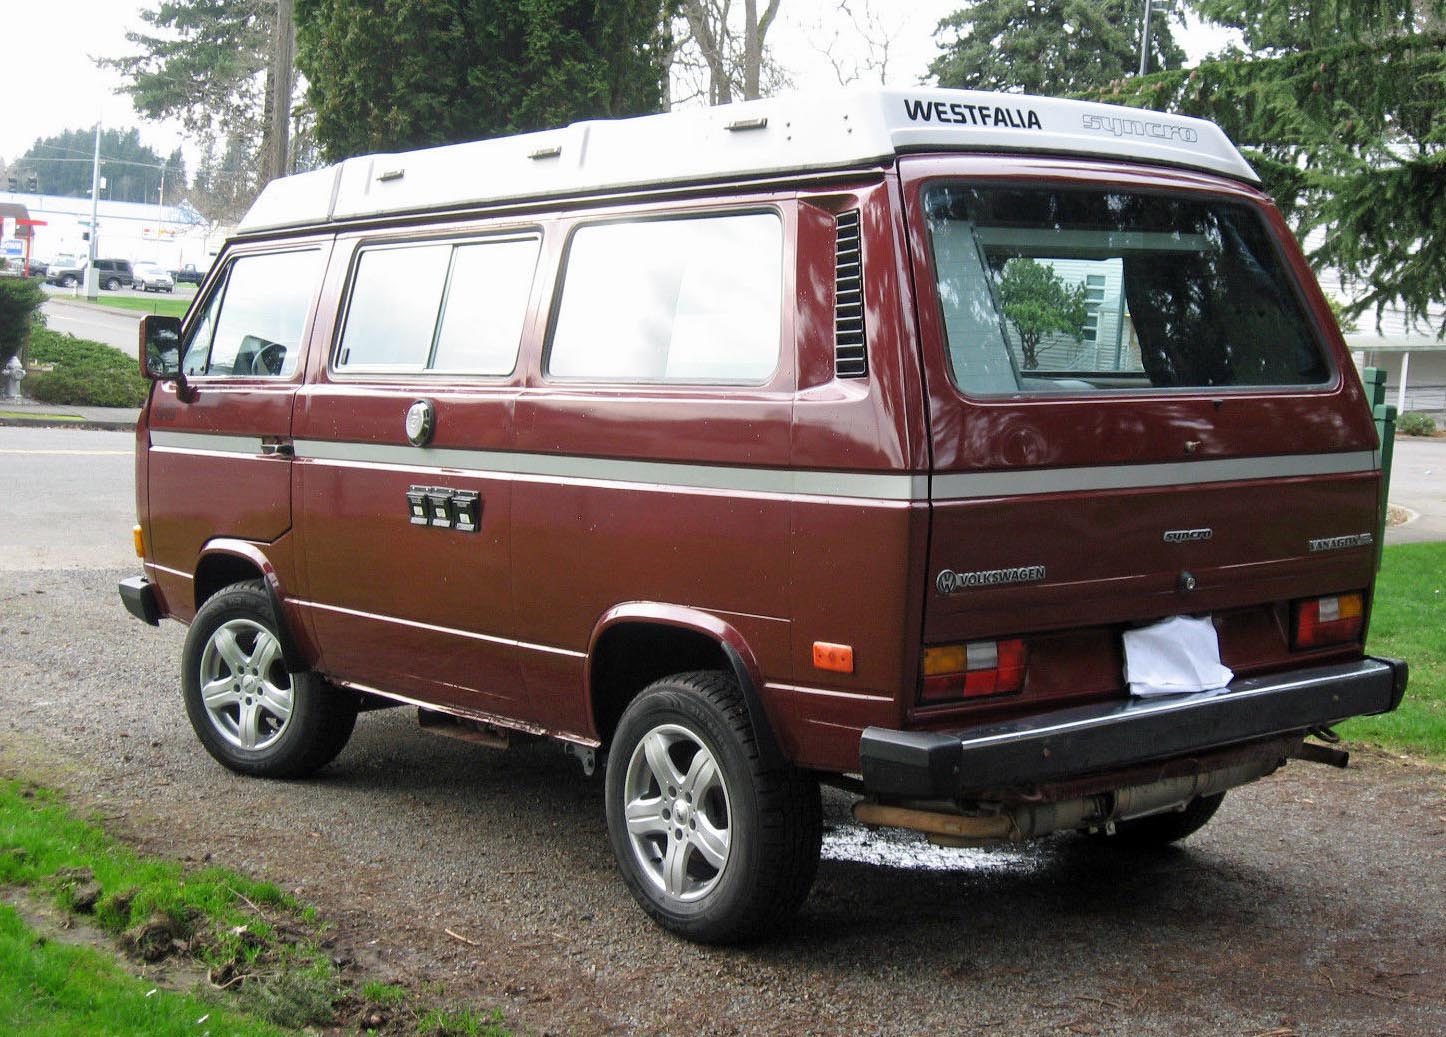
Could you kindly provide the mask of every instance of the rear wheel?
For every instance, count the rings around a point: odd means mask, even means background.
[[[114,291],[119,289],[122,286],[119,280],[112,278],[105,281],[103,287],[108,290]]]
[[[1213,795],[1196,797],[1183,810],[1157,814],[1117,823],[1113,835],[1099,835],[1111,845],[1127,849],[1148,849],[1162,847],[1185,838],[1197,831],[1210,821],[1223,802],[1226,793],[1222,792]]]
[[[287,672],[269,598],[259,580],[232,585],[214,595],[200,609],[188,633],[183,652],[183,699],[193,728],[208,753],[231,770],[251,775],[278,778],[301,777],[327,764],[339,754],[353,731],[357,713],[355,701],[311,672]]]
[[[818,784],[790,766],[770,770],[763,763],[738,683],[722,672],[676,674],[652,684],[629,705],[620,722],[607,762],[606,799],[609,838],[622,876],[640,905],[660,926],[688,939],[709,943],[747,940],[792,915],[806,898],[817,867],[821,841],[821,817]]]

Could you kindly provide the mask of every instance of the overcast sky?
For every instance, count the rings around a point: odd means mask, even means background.
[[[142,141],[163,156],[184,141],[178,124],[144,123],[134,111],[127,96],[114,94],[121,81],[114,71],[97,68],[94,58],[123,56],[135,51],[124,34],[146,28],[139,11],[156,6],[153,0],[0,0],[0,36],[5,42],[4,66],[7,101],[0,123],[0,156],[13,163],[38,139],[66,130],[93,126],[98,118],[105,127],[139,128]],[[768,38],[778,60],[789,71],[797,89],[820,89],[838,85],[838,76],[820,48],[835,37],[834,54],[846,65],[859,61],[865,54],[839,13],[837,0],[783,0],[778,21]],[[889,83],[907,85],[920,81],[937,52],[932,33],[940,18],[965,5],[961,0],[870,0],[869,6],[892,37],[888,63]],[[188,172],[196,156],[188,146]]]

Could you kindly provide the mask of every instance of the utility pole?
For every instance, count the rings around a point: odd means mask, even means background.
[[[292,86],[294,79],[294,0],[278,0],[276,7],[276,21],[273,39],[273,56],[271,76],[272,92],[269,99],[270,147],[265,170],[267,180],[283,177],[288,173],[289,131]]]
[[[95,130],[95,139],[91,196],[91,217],[90,221],[88,259],[85,278],[86,298],[92,302],[98,299],[98,274],[95,268],[97,253],[99,170],[101,123],[97,120]]]
[[[1151,12],[1154,0],[1144,0],[1144,11],[1143,28],[1140,49],[1139,77],[1147,74],[1149,49]]]

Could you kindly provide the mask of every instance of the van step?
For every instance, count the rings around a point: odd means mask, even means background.
[[[418,708],[418,720],[421,728],[432,733],[455,738],[498,749],[508,749],[511,743],[510,734],[507,730],[479,721],[457,717],[441,712]]]

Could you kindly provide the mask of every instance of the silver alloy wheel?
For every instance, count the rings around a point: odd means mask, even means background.
[[[626,823],[633,853],[643,875],[660,893],[684,903],[699,900],[714,889],[727,867],[731,843],[731,816],[729,794],[723,773],[712,753],[694,733],[679,725],[667,724],[654,727],[638,742],[628,763],[623,792]]]
[[[199,670],[201,698],[212,727],[231,745],[249,751],[263,750],[275,744],[284,733],[293,715],[294,701],[291,678],[284,665],[279,640],[264,626],[248,619],[233,619],[219,626],[204,645]]]

